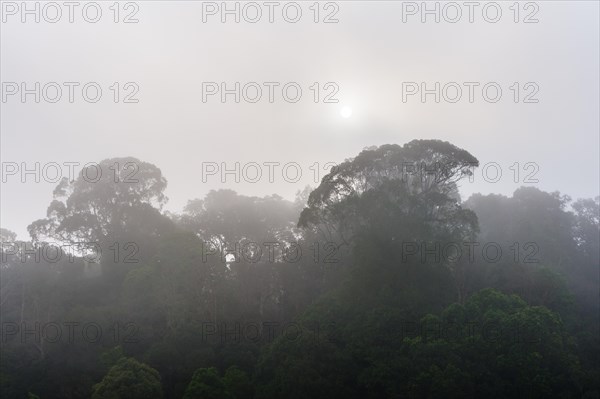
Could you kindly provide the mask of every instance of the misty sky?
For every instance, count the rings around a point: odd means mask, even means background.
[[[420,21],[420,14],[409,16],[403,24],[402,2],[338,2],[337,23],[313,23],[312,2],[301,2],[302,17],[298,23],[287,23],[278,7],[270,24],[264,14],[259,22],[221,23],[219,13],[203,21],[202,2],[188,1],[176,2],[138,1],[137,24],[113,23],[110,3],[102,3],[103,18],[96,24],[86,22],[76,9],[74,24],[64,19],[56,23],[20,21],[20,15],[6,15],[1,27],[1,82],[42,82],[97,82],[104,91],[98,103],[87,103],[76,88],[74,104],[67,101],[66,90],[58,103],[20,101],[19,95],[7,97],[1,104],[1,162],[24,162],[29,166],[51,162],[99,162],[106,158],[132,156],[159,166],[168,181],[169,210],[180,211],[189,199],[201,198],[211,189],[230,188],[247,195],[279,194],[290,199],[308,183],[315,187],[313,166],[317,161],[324,176],[323,164],[351,158],[368,146],[430,138],[449,141],[475,155],[482,163],[497,162],[504,174],[498,183],[486,183],[479,168],[473,183],[465,182],[460,189],[464,199],[474,192],[511,194],[534,169],[523,169],[527,162],[538,164],[535,186],[547,191],[558,190],[575,198],[599,196],[599,3],[595,1],[563,2],[538,1],[537,23],[514,23],[510,2],[502,3],[502,18],[496,24],[485,22],[480,9],[475,10],[473,24],[465,14],[458,23]],[[32,175],[22,184],[20,174],[8,177],[1,190],[1,225],[27,239],[26,226],[46,213],[55,183],[35,183]],[[232,175],[224,184],[217,175],[202,183],[202,162],[224,162],[232,169],[235,163],[294,162],[302,166],[302,179],[295,183],[286,182],[278,166],[271,184],[265,175],[258,183],[235,182]],[[278,82],[273,103],[267,102],[265,89],[258,103],[221,101],[218,95],[202,101],[202,82],[248,83]],[[435,103],[431,94],[423,104],[418,94],[402,101],[403,82],[426,82],[431,89],[435,82],[480,82],[471,104],[465,87],[461,101]],[[112,83],[136,82],[138,103],[113,103]],[[337,103],[323,103],[322,97],[330,91],[321,90],[320,103],[314,103],[311,84],[333,82],[338,86]],[[281,85],[296,81],[304,91],[298,103],[288,103],[281,96]],[[483,100],[480,87],[489,82],[497,82],[504,92],[496,104]],[[537,85],[536,103],[523,103],[527,82]],[[521,172],[517,184],[510,166],[519,161]],[[520,102],[514,103],[512,85],[519,82]],[[342,109],[353,111],[348,118],[340,114]],[[320,19],[330,12],[321,8]],[[520,19],[530,12],[521,9]]]

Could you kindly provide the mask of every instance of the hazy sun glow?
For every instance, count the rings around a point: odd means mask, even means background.
[[[343,118],[347,118],[351,117],[352,113],[352,108],[348,107],[349,106],[345,106],[340,110],[340,114]]]

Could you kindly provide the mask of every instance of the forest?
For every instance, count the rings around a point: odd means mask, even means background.
[[[93,398],[98,399],[455,398],[600,398],[600,331],[599,310],[600,197],[575,199],[561,192],[545,192],[531,185],[518,188],[511,196],[475,194],[463,200],[458,192],[479,162],[469,151],[440,140],[414,140],[402,145],[392,144],[370,147],[333,167],[317,186],[299,190],[293,202],[275,194],[258,198],[226,189],[209,191],[203,198],[191,199],[180,213],[165,211],[167,179],[156,165],[131,157],[107,159],[100,162],[101,172],[80,173],[72,182],[64,178],[55,188],[45,217],[27,226],[31,239],[23,242],[7,229],[1,231],[0,297],[1,325],[0,396],[7,399]],[[134,176],[126,165],[135,165]]]

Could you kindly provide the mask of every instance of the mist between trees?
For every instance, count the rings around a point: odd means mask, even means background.
[[[14,233],[2,228],[0,305],[2,333],[1,388],[2,398],[346,398],[483,397],[496,398],[599,397],[600,349],[598,318],[599,262],[599,198],[573,200],[565,194],[544,192],[534,187],[519,187],[512,196],[476,194],[463,201],[457,189],[461,181],[470,181],[479,163],[470,152],[439,140],[415,140],[406,144],[371,147],[331,169],[316,187],[299,191],[293,202],[279,196],[251,197],[229,190],[210,191],[204,198],[190,200],[181,213],[165,212],[167,181],[158,166],[133,158],[111,158],[93,165],[96,173],[84,169],[79,175],[58,181],[46,217],[28,225],[31,241],[17,241]],[[420,165],[437,173],[406,173],[406,165]]]

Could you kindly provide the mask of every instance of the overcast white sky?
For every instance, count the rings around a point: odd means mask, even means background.
[[[112,2],[99,2],[103,17],[95,24],[83,20],[81,6],[74,11],[74,23],[68,23],[68,8],[62,7],[62,19],[58,23],[35,22],[31,14],[23,24],[20,11],[2,1],[0,68],[4,96],[1,105],[1,161],[34,167],[34,163],[97,162],[111,157],[132,156],[158,165],[168,180],[169,210],[180,211],[188,200],[204,196],[211,189],[228,187],[247,195],[279,194],[290,199],[307,184],[315,186],[313,165],[318,161],[323,177],[323,165],[355,156],[363,147],[428,138],[444,139],[473,153],[482,163],[497,162],[504,174],[497,183],[486,182],[479,169],[473,183],[464,183],[461,189],[464,199],[474,192],[511,194],[531,172],[541,190],[564,192],[575,198],[599,196],[599,6],[597,1],[541,1],[519,5],[518,24],[510,2],[499,2],[502,14],[497,24],[485,21],[482,9],[487,2],[479,3],[469,24],[468,7],[461,6],[462,18],[454,24],[443,19],[454,17],[456,11],[440,1],[440,24],[430,14],[424,24],[408,2],[358,1],[319,4],[319,23],[314,22],[313,2],[299,2],[303,14],[298,23],[285,22],[282,12],[284,2],[274,9],[274,23],[268,23],[268,8],[259,1],[263,15],[258,23],[233,22],[233,15],[223,24],[219,14],[202,16],[212,6],[200,1],[142,1],[126,8],[121,2],[119,20],[134,11],[139,23],[113,23]],[[55,183],[36,182],[30,174],[22,184],[20,174],[7,177],[1,191],[1,225],[27,238],[26,225],[45,215]],[[231,175],[224,184],[215,175],[202,182],[202,162],[233,163],[296,162],[302,167],[303,178],[297,183],[286,182],[278,166],[271,184],[265,174],[259,182],[234,182]],[[60,101],[35,103],[31,94],[22,104],[19,94],[6,96],[11,82],[43,85],[49,82],[97,82],[104,90],[99,102],[87,104],[76,87],[74,102],[69,104],[66,87]],[[279,82],[273,103],[268,102],[266,86],[259,103],[234,102],[231,94],[223,104],[217,95],[202,102],[202,82],[225,82],[232,88],[235,82]],[[461,101],[435,103],[431,94],[423,104],[418,94],[402,100],[403,82],[434,84],[478,82],[472,104],[465,85]],[[123,97],[125,82],[136,82],[138,103],[113,103],[110,85],[119,81]],[[298,103],[288,103],[282,97],[281,86],[294,81],[304,90]],[[482,98],[482,85],[496,81],[503,93],[496,104]],[[326,82],[336,83],[338,103],[323,103]],[[312,83],[320,82],[320,103],[313,103]],[[323,19],[334,11],[339,23],[322,23]],[[522,102],[537,86],[536,103]],[[511,166],[517,161],[521,171],[516,184]],[[495,8],[488,5],[486,18],[494,19]],[[287,6],[287,18],[294,18],[294,6]],[[526,17],[539,19],[539,23],[522,23]],[[55,11],[47,7],[47,18],[54,18]],[[516,104],[513,97],[518,85],[520,97]],[[246,7],[250,19],[256,11]]]

